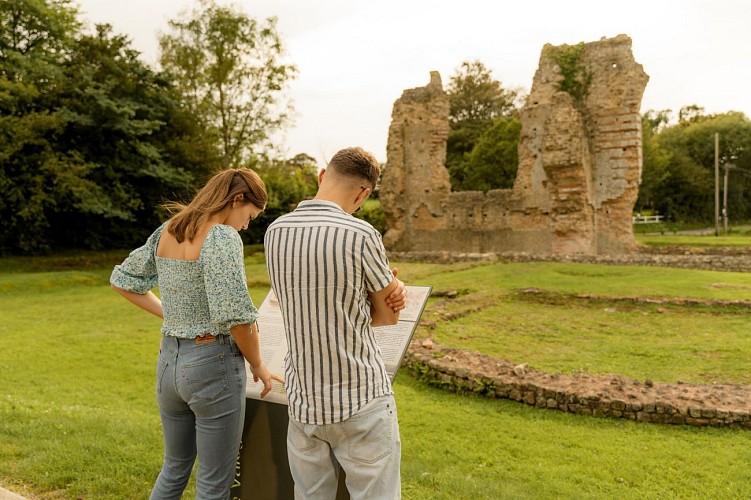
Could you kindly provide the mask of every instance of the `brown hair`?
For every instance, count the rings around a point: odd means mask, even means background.
[[[245,168],[223,170],[216,174],[200,189],[191,202],[187,205],[175,202],[165,202],[162,206],[174,214],[167,228],[180,244],[186,239],[192,241],[198,230],[214,215],[233,203],[237,195],[241,195],[244,201],[264,211],[267,201],[267,193],[264,183],[258,174],[252,170]]]
[[[375,189],[380,175],[380,165],[374,155],[359,147],[351,147],[340,150],[332,157],[328,165],[329,168],[333,168],[336,172],[345,176],[361,178],[369,182],[372,189]]]

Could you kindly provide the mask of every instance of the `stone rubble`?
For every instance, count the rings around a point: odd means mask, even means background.
[[[669,384],[647,380],[643,382],[618,375],[598,375],[579,373],[570,375],[546,373],[529,367],[526,363],[520,365],[480,354],[442,346],[429,339],[412,341],[405,359],[407,368],[427,383],[461,393],[477,393],[490,397],[505,398],[537,407],[584,415],[622,418],[642,422],[751,429],[751,386],[730,384]]]

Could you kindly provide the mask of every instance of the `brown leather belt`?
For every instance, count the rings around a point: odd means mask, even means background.
[[[216,337],[209,333],[204,334],[206,335],[196,337],[194,342],[198,345],[215,342],[216,341]]]

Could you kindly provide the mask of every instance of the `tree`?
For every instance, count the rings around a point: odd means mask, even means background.
[[[643,165],[638,197],[635,206],[638,212],[649,210],[658,210],[657,204],[661,202],[661,191],[670,176],[669,165],[671,154],[659,145],[659,133],[666,128],[669,121],[670,110],[664,110],[657,112],[653,110],[649,110],[642,115],[642,146]],[[663,204],[663,215],[667,215],[668,208]]]
[[[658,111],[652,110],[646,111],[642,116],[642,125],[644,134],[649,137],[653,137],[664,130],[669,125],[672,111],[667,109]]]
[[[751,189],[751,121],[742,113],[733,111],[714,115],[705,115],[701,107],[692,105],[681,108],[679,123],[659,129],[662,120],[655,121],[656,114],[649,112],[643,117],[644,143],[644,158],[642,182],[637,207],[651,207],[672,219],[680,221],[712,223],[714,218],[714,134],[720,133],[720,166],[732,165],[729,175],[728,203],[731,216],[736,220],[746,220],[751,217],[751,205],[748,200]]]
[[[68,231],[67,242],[86,247],[127,246],[144,239],[160,220],[157,207],[165,198],[188,197],[194,187],[220,165],[219,159],[191,112],[181,106],[181,97],[168,79],[143,64],[125,36],[114,34],[109,25],[99,25],[94,35],[81,36],[71,51],[70,63],[65,66],[65,82],[59,90],[59,103],[67,118],[67,124],[57,140],[59,150],[75,151],[81,162],[76,177],[71,179],[72,193],[60,193],[59,199],[69,202],[59,204],[50,221],[77,219],[83,223]]]
[[[466,155],[470,153],[483,133],[493,125],[496,120],[503,118],[510,118],[518,114],[517,101],[519,97],[519,91],[515,89],[504,89],[499,81],[492,78],[492,72],[479,61],[464,61],[451,78],[447,86],[450,105],[449,119],[451,130],[447,139],[447,153],[446,166],[449,171],[453,189],[457,190],[468,189],[463,185],[469,168],[466,162]]]
[[[518,113],[515,101],[518,95],[518,90],[508,90],[503,88],[501,82],[494,79],[491,72],[481,61],[464,61],[451,78],[447,87],[450,100],[450,114],[449,119],[450,123],[473,122],[489,122],[501,117],[510,117]]]
[[[704,108],[694,104],[692,105],[683,106],[679,111],[679,123],[684,124],[695,122],[700,120],[706,117],[704,113]]]
[[[257,159],[253,167],[259,174],[265,183],[269,196],[266,209],[249,227],[246,238],[250,243],[262,243],[267,226],[278,217],[293,210],[300,201],[311,198],[316,194],[318,168],[314,158],[306,154],[302,153],[286,160],[282,160],[263,157]]]
[[[0,253],[11,251],[34,252],[46,247],[41,235],[50,226],[44,214],[55,207],[56,201],[44,193],[45,170],[56,169],[73,155],[53,150],[49,140],[64,127],[66,120],[62,113],[48,107],[49,97],[63,80],[61,65],[66,61],[68,47],[79,28],[75,10],[68,1],[8,0],[0,3],[0,191],[3,195],[0,199]]]
[[[71,0],[4,0],[0,5],[0,57],[2,64],[0,74],[7,84],[27,83],[35,86],[54,85],[55,64],[61,62],[65,57],[67,47],[70,41],[78,32],[80,25],[77,19],[77,11]],[[46,80],[40,77],[47,76]]]
[[[159,220],[156,207],[165,196],[184,194],[213,166],[197,121],[180,105],[179,97],[168,80],[141,63],[125,37],[113,34],[109,26],[99,26],[94,35],[80,35],[75,10],[65,1],[15,0],[9,4],[0,4],[1,43],[0,52],[0,170],[0,252],[42,252],[63,247],[97,248],[129,245],[142,240]]]
[[[201,118],[202,125],[219,145],[224,167],[236,166],[263,152],[271,135],[287,123],[288,115],[281,101],[283,89],[296,72],[296,67],[280,62],[284,52],[281,39],[276,29],[276,18],[270,18],[261,23],[230,7],[219,7],[211,0],[203,0],[200,8],[169,22],[171,32],[160,37],[161,66],[174,77],[191,110]]]
[[[521,128],[521,123],[517,117],[496,119],[493,125],[480,136],[471,152],[466,155],[466,174],[463,184],[464,190],[476,190],[487,191],[491,189],[503,189],[512,187],[515,180],[518,166],[518,146]]]

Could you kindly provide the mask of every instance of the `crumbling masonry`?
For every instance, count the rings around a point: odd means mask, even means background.
[[[569,93],[561,87],[566,75],[555,61],[556,54],[571,47],[545,45],[530,93],[522,112],[518,172],[513,188],[486,192],[452,192],[445,164],[449,103],[438,72],[431,72],[431,82],[425,87],[406,90],[394,106],[388,141],[387,164],[382,181],[381,200],[388,228],[383,240],[390,251],[507,252],[512,251],[536,254],[627,254],[635,249],[631,218],[641,176],[641,99],[648,77],[632,55],[630,37],[620,36],[582,45],[576,64],[588,76],[583,94]]]

